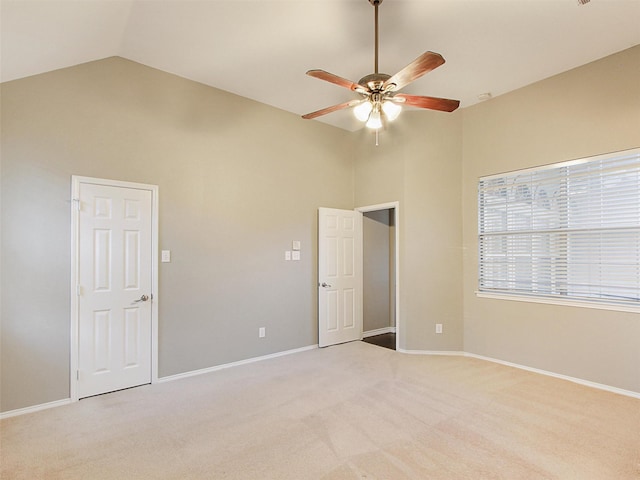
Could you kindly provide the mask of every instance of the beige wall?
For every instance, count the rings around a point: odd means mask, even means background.
[[[160,265],[160,377],[317,343],[316,290],[316,207],[348,208],[399,201],[400,347],[410,350],[466,351],[640,392],[640,322],[637,314],[476,298],[477,254],[476,185],[478,176],[640,146],[640,46],[454,114],[407,110],[380,138],[380,147],[366,130],[350,133],[170,75],[116,57],[2,84],[2,186],[1,411],[11,410],[69,397],[70,176],[74,174],[156,184],[160,186],[160,249],[172,249],[172,263]],[[284,262],[283,253],[295,239],[302,242],[302,262]],[[265,325],[268,337],[258,340],[257,329]],[[444,334],[435,335],[434,323],[444,323]]]
[[[379,147],[375,145],[373,136],[363,131],[356,134],[356,170],[355,202],[358,207],[394,201],[400,201],[398,226],[400,234],[400,316],[397,320],[400,348],[410,350],[433,350],[456,351],[462,350],[463,329],[462,318],[462,291],[461,170],[462,120],[461,111],[450,114],[440,112],[407,110],[389,130],[380,135]],[[443,323],[444,334],[435,334],[435,323]]]
[[[464,262],[464,347],[466,351],[633,391],[640,393],[640,315],[612,311],[477,298],[474,293],[477,287],[477,181],[480,176],[600,154],[640,146],[640,45],[631,49],[464,110],[463,194]]]
[[[69,397],[70,273],[70,184],[72,174],[155,184],[160,190],[160,248],[172,250],[172,263],[160,264],[159,319],[159,375],[165,376],[317,343],[316,288],[317,207],[353,208],[353,168],[348,133],[321,123],[302,121],[298,116],[118,58],[112,58],[2,84],[2,385],[1,410],[5,411]],[[291,250],[291,240],[302,241],[302,262],[284,262],[284,250]],[[266,326],[267,338],[258,339],[258,327]]]

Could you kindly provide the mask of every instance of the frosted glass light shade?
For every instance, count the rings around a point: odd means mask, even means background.
[[[389,121],[395,120],[399,115],[402,109],[401,106],[391,101],[384,101],[382,105],[382,109],[385,115]]]
[[[382,124],[380,112],[377,110],[373,110],[375,111],[372,111],[366,124],[366,128],[367,127],[371,129],[378,129],[382,127]]]
[[[370,101],[364,101],[356,106],[353,110],[355,116],[358,120],[363,122],[367,121],[372,110],[372,105]]]

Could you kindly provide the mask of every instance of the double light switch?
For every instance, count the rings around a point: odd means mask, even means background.
[[[288,261],[292,260],[295,261],[299,261],[301,258],[301,242],[299,241],[292,241],[292,250],[285,251],[285,260]]]

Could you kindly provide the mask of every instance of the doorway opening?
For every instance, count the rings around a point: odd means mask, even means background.
[[[397,203],[358,208],[363,215],[363,341],[376,345],[394,350],[398,349],[398,256]]]

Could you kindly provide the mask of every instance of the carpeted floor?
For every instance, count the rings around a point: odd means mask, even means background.
[[[360,342],[355,342],[278,358],[177,381],[151,385],[87,399],[70,405],[1,421],[1,479],[119,479],[327,479],[507,479],[614,480],[640,479],[640,400],[593,389],[564,381],[475,359],[460,357],[406,355]]]

